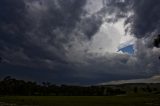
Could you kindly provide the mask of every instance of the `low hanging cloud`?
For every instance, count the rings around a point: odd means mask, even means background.
[[[134,83],[147,83],[145,84],[150,83],[148,84],[153,83],[160,83],[160,76],[152,76],[154,77],[143,79],[138,79],[126,80],[112,81],[104,83],[99,84],[102,85],[114,85],[121,84]]]
[[[93,83],[106,82],[105,80],[137,78],[151,76],[159,73],[160,71],[159,63],[160,64],[158,57],[160,53],[160,48],[154,47],[153,42],[155,37],[159,32],[159,6],[160,4],[158,0],[153,1],[149,0],[117,0],[113,1],[109,0],[94,0],[96,1],[88,0],[20,0],[0,0],[0,57],[7,62],[6,64],[18,67],[24,66],[33,69],[43,69],[50,77],[54,76],[56,80],[60,80],[58,76],[62,76],[63,77],[59,83]],[[120,45],[121,39],[125,36],[125,32],[135,38],[134,45],[135,53],[132,55],[117,52]]]

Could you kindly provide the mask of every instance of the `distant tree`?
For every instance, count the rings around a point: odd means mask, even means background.
[[[8,79],[8,81],[12,79],[11,76],[7,76],[2,80],[7,81]]]
[[[2,57],[0,57],[0,63],[2,63]]]
[[[143,92],[146,92],[146,88],[141,88]]]
[[[158,47],[156,48],[160,47],[160,33],[157,37],[157,38],[154,39],[154,43],[153,43],[155,47]]]
[[[154,39],[153,45],[158,48],[160,47],[160,34],[157,36],[158,37]],[[159,58],[160,60],[160,55]]]
[[[109,87],[107,87],[107,95],[109,96],[110,95],[114,95],[114,91],[113,88]]]
[[[157,88],[153,88],[153,91],[157,91],[158,89]]]
[[[138,88],[136,87],[134,87],[134,93],[137,93],[138,92]]]
[[[153,91],[152,90],[150,86],[148,84],[146,88],[149,93]]]

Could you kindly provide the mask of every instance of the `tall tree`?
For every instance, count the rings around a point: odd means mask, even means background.
[[[0,63],[2,63],[2,57],[0,57]]]
[[[154,43],[153,43],[155,47],[159,48],[160,46],[160,33],[157,37],[157,38],[154,39]]]
[[[160,34],[157,36],[158,37],[154,39],[153,45],[158,48],[160,47]],[[160,55],[159,58],[160,60]]]

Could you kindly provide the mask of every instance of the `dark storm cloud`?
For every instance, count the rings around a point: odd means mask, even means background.
[[[26,11],[25,10],[25,2],[24,4],[23,0],[20,1],[18,0],[13,1],[9,0],[1,0],[0,7],[0,54],[4,60],[5,56],[3,55],[7,55],[9,54],[5,54],[7,48],[8,49],[17,48],[21,45],[22,45],[25,38],[24,33],[26,29],[26,25],[27,25],[25,22],[24,15]],[[12,54],[11,52],[10,54]]]
[[[31,14],[31,18],[35,16],[33,15],[34,14],[40,17],[39,21],[42,21],[38,24],[40,24],[37,29],[43,31],[40,33],[50,34],[48,35],[59,36],[57,35],[53,35],[52,32],[53,29],[60,28],[60,30],[66,32],[66,36],[70,31],[72,31],[76,24],[80,19],[80,17],[83,13],[83,7],[85,4],[85,0],[78,1],[74,0],[70,0],[66,1],[62,0],[55,1],[57,0],[37,0],[39,1],[32,0],[32,1],[28,3],[28,9],[32,9],[31,10],[30,12],[33,12],[33,14],[32,13]],[[42,11],[44,7],[47,10]],[[33,26],[33,30],[35,30],[35,26]],[[37,20],[33,20],[31,21],[35,21]],[[34,6],[38,5],[37,6],[37,7]],[[37,19],[37,17],[34,18]],[[43,13],[38,13],[41,12]],[[56,2],[58,3],[55,3]]]
[[[149,35],[153,32],[155,32],[159,33],[160,31],[160,1],[158,0],[124,0],[117,0],[113,1],[109,1],[107,6],[110,8],[111,12],[111,13],[115,14],[115,20],[118,20],[120,18],[126,17],[126,21],[125,24],[129,24],[129,31],[136,36],[136,37],[141,38],[145,36],[151,36]],[[133,13],[132,15],[128,16],[128,13]]]
[[[154,31],[157,31],[158,34],[160,31],[160,13],[159,15],[160,11],[160,1],[158,0],[134,0],[133,8],[134,14],[135,15],[133,15],[131,20],[133,20],[131,27],[132,27],[131,32],[135,34],[136,35],[138,36],[136,37],[142,37],[148,34],[150,34]]]
[[[40,79],[44,76],[46,80],[53,81],[53,80],[57,83],[84,83],[82,84],[100,83],[106,80],[119,79],[137,78],[149,76],[159,73],[159,60],[156,58],[159,54],[159,48],[148,47],[148,42],[153,38],[149,36],[149,33],[157,33],[159,30],[159,1],[143,0],[140,1],[136,0],[109,0],[104,3],[104,7],[94,14],[88,15],[87,11],[83,8],[86,6],[86,0],[13,0],[0,0],[0,57],[5,61],[5,65],[1,64],[0,70],[5,70],[0,72],[4,75],[11,74],[17,76],[25,77],[25,75],[33,79]],[[142,38],[138,40],[135,45],[135,53],[132,57],[126,54],[112,53],[101,54],[91,53],[88,52],[91,41],[94,36],[99,30],[104,22],[105,21],[112,23],[117,22],[121,18],[126,18],[126,25],[129,25],[130,32],[137,38]],[[135,15],[128,15],[131,11]],[[145,40],[143,38],[147,36]],[[142,43],[145,41],[146,44]],[[41,68],[39,72],[37,71]]]
[[[88,17],[84,16],[88,13],[83,9],[86,4],[86,0],[66,0],[68,1],[62,0],[26,0],[16,1],[6,0],[8,1],[2,0],[0,10],[1,10],[0,17],[1,15],[0,24],[1,24],[0,31],[1,35],[0,44],[1,44],[0,49],[0,53],[8,62],[16,64],[32,64],[30,65],[43,63],[50,64],[67,64],[68,59],[66,57],[68,50],[65,49],[71,49],[74,45],[69,43],[78,38],[79,40],[84,39],[91,39],[94,34],[98,31],[102,23],[102,19],[105,13],[100,10],[100,11]]]
[[[0,49],[3,49],[4,45],[3,46],[3,42],[8,42],[6,45],[10,45],[8,44],[9,43],[13,46],[12,44],[18,44],[22,40],[24,35],[21,34],[24,32],[25,23],[24,25],[24,19],[25,7],[24,7],[25,5],[23,1],[16,0],[14,1],[6,0],[2,0],[0,4],[0,35],[1,37],[0,42],[1,44]]]
[[[63,63],[65,63],[65,59],[64,61],[63,57],[65,55],[63,47],[62,43],[63,44],[64,44],[68,41],[68,37],[71,32],[75,27],[76,23],[80,21],[81,16],[83,13],[83,5],[84,7],[86,1],[84,0],[79,1],[75,0],[66,0],[68,1],[60,0],[20,0],[22,1],[16,0],[15,1],[9,0],[1,0],[0,7],[0,37],[1,35],[0,44],[1,44],[0,49],[0,53],[3,57],[4,58],[13,63],[17,63],[16,62],[24,64],[29,63],[34,63],[45,60],[49,62],[52,61]]]
[[[115,1],[111,0],[103,0],[107,2],[104,2],[104,3],[106,7],[106,10],[108,15],[113,15],[113,17],[111,17],[111,20],[113,20],[113,22],[119,20],[117,19],[123,18],[128,16],[128,12],[131,11],[132,1],[133,0],[125,0],[124,2],[121,0],[113,0]]]

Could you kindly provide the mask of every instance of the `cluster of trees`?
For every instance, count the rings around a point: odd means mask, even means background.
[[[18,95],[29,96],[34,95],[39,96],[43,95],[42,96],[46,95],[49,96],[53,95],[60,96],[94,96],[99,96],[112,95],[116,95],[125,94],[126,92],[118,88],[107,87],[103,86],[90,86],[86,87],[82,86],[74,86],[60,85],[62,86],[53,85],[47,82],[47,83],[38,84],[34,82],[27,81],[21,80],[17,80],[13,78],[9,77],[7,77],[0,81],[0,95]]]
[[[133,83],[129,84],[125,84],[119,85],[117,86],[122,86],[120,87],[125,89],[125,91],[127,91],[129,93],[144,93],[142,94],[146,93],[144,94],[148,93],[146,94],[150,93],[155,94],[160,94],[160,83]]]
[[[60,86],[51,84],[47,82],[43,82],[42,84],[38,84],[34,82],[26,81],[22,80],[18,80],[10,77],[7,77],[0,81],[0,95],[12,95],[31,96],[106,96],[119,95],[123,95],[128,93],[129,92],[138,93],[139,91],[142,92],[152,93],[153,92],[159,92],[160,84],[155,84],[155,85],[151,87],[152,84],[133,84],[115,85],[97,86],[76,86],[62,85]]]

